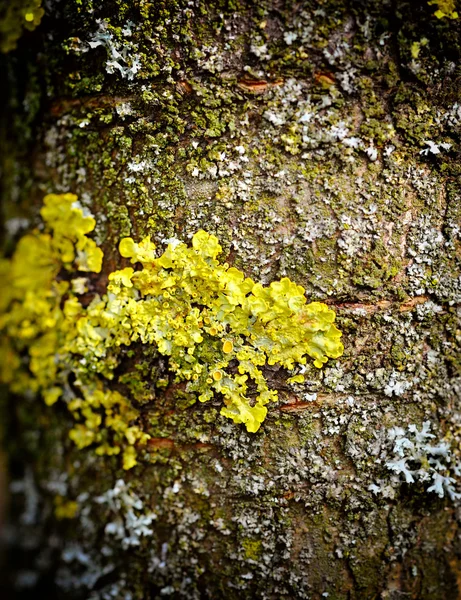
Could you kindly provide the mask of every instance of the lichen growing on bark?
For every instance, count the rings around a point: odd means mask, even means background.
[[[434,14],[437,18],[441,19],[445,17],[452,19],[458,19],[458,14],[456,10],[456,4],[455,0],[431,0],[427,3],[430,5],[434,5],[437,9]]]
[[[6,53],[15,48],[18,40],[25,29],[31,31],[35,29],[39,24],[44,14],[44,10],[42,7],[42,0],[12,0],[5,3],[4,7],[0,8],[0,52]]]
[[[0,328],[5,333],[2,350],[3,378],[17,394],[39,390],[49,406],[62,397],[77,422],[69,435],[80,449],[95,444],[97,454],[122,454],[125,470],[136,464],[134,445],[144,444],[149,437],[136,423],[139,414],[119,392],[107,388],[120,361],[121,347],[128,347],[136,342],[155,346],[159,353],[168,357],[170,370],[178,381],[187,381],[186,392],[196,392],[201,403],[210,400],[217,393],[223,396],[222,414],[237,423],[244,423],[248,431],[256,433],[267,414],[266,404],[277,399],[277,390],[270,390],[261,367],[277,364],[291,371],[311,357],[318,368],[342,354],[341,333],[334,324],[335,312],[317,301],[306,305],[304,289],[285,277],[265,288],[226,263],[222,264],[215,258],[223,251],[216,237],[200,230],[193,236],[191,249],[177,239],[169,240],[166,251],[157,258],[155,245],[146,237],[138,244],[128,237],[120,242],[120,255],[142,265],[141,271],[128,267],[110,273],[107,294],[93,296],[86,306],[80,299],[88,291],[85,273],[100,273],[103,259],[103,252],[88,235],[95,228],[95,219],[84,213],[74,194],[46,195],[41,213],[46,228],[45,232],[34,231],[21,239],[11,260],[1,262],[1,273],[8,286],[1,305]],[[289,383],[304,382],[303,374],[292,374]]]
[[[423,600],[455,600],[460,566],[458,504],[427,490],[428,482],[407,483],[385,465],[395,459],[388,437],[390,430],[430,421],[434,436],[450,445],[451,467],[459,461],[461,442],[459,411],[461,360],[459,230],[459,21],[433,16],[437,6],[405,0],[374,2],[310,0],[300,3],[180,0],[140,3],[112,0],[100,4],[54,3],[41,35],[27,37],[43,44],[42,62],[30,58],[35,73],[14,109],[22,128],[10,138],[11,157],[19,157],[6,186],[5,212],[11,246],[18,237],[19,217],[30,216],[46,191],[79,190],[80,202],[96,216],[94,239],[104,250],[106,271],[84,277],[81,300],[87,306],[95,292],[106,293],[106,272],[131,266],[121,262],[116,248],[121,237],[150,238],[161,249],[165,236],[188,242],[200,228],[217,235],[230,263],[264,285],[286,276],[306,288],[308,297],[330,304],[348,341],[343,358],[319,368],[304,364],[305,382],[286,385],[286,372],[275,365],[264,370],[280,398],[255,436],[220,415],[221,399],[197,404],[197,394],[174,382],[164,357],[138,342],[128,347],[109,386],[134,402],[149,439],[139,467],[123,474],[118,458],[79,452],[67,436],[70,421],[60,400],[52,410],[31,398],[12,399],[8,409],[22,427],[13,457],[32,467],[42,504],[33,569],[40,574],[57,536],[63,543],[57,554],[57,585],[67,597],[102,599],[110,596],[247,599],[330,598],[341,600],[408,595]],[[130,79],[120,67],[107,65],[109,46],[90,48],[103,20],[118,52],[126,51],[128,69],[139,53],[142,68]],[[46,519],[55,509],[55,495],[79,503],[75,523]],[[16,474],[18,511],[33,496],[31,478]],[[20,156],[25,129],[34,151],[30,163]],[[48,96],[37,113],[39,89]],[[130,37],[125,27],[131,21],[137,24]],[[40,75],[46,86],[31,85]],[[144,521],[146,535],[135,535]]]

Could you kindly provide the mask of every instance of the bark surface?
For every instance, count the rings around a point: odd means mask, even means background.
[[[3,80],[9,82],[1,129],[2,207],[7,255],[24,232],[37,223],[44,193],[74,192],[97,219],[96,239],[105,250],[104,271],[93,279],[90,294],[104,293],[108,273],[121,265],[117,242],[126,235],[138,240],[149,234],[159,246],[171,236],[186,241],[201,227],[220,238],[227,261],[265,285],[285,275],[306,288],[307,297],[334,307],[345,344],[345,355],[319,370],[308,364],[305,384],[287,385],[283,370],[265,371],[280,397],[255,435],[219,415],[220,399],[203,404],[169,377],[166,362],[142,346],[120,366],[113,389],[123,391],[141,412],[144,430],[152,436],[136,467],[124,472],[117,457],[99,457],[91,449],[77,450],[67,435],[73,424],[63,402],[48,408],[39,397],[4,398],[4,436],[10,471],[8,588],[18,598],[46,592],[48,598],[90,599],[227,598],[364,600],[375,599],[456,600],[461,586],[458,467],[461,453],[461,402],[460,135],[461,118],[460,19],[433,15],[450,2],[307,0],[302,2],[267,0],[257,3],[240,0],[108,1],[47,2],[40,26],[20,38],[17,49],[2,57]],[[428,461],[427,444],[450,446],[450,454],[439,454],[440,467]]]

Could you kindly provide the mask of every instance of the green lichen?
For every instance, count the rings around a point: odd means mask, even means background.
[[[124,469],[136,464],[135,445],[145,443],[149,437],[135,423],[139,415],[127,399],[107,386],[121,360],[121,349],[137,343],[153,346],[168,359],[168,367],[177,382],[187,382],[186,393],[196,393],[202,403],[219,394],[223,400],[222,414],[237,423],[244,423],[248,431],[256,433],[266,416],[268,402],[277,400],[277,390],[270,390],[262,368],[266,365],[279,365],[291,371],[312,357],[317,368],[342,354],[341,333],[334,324],[335,313],[319,301],[307,304],[303,289],[285,277],[265,287],[244,276],[242,272],[216,259],[222,249],[216,237],[201,230],[192,237],[192,248],[176,239],[170,240],[164,253],[157,259],[154,244],[147,237],[138,244],[126,237],[120,243],[120,255],[143,267],[135,271],[132,266],[110,273],[106,295],[95,294],[87,306],[81,303],[92,283],[83,275],[101,272],[103,253],[88,236],[95,226],[93,216],[85,215],[74,194],[46,195],[41,213],[46,229],[43,233],[37,230],[22,238],[11,260],[0,263],[1,272],[7,284],[0,308],[0,329],[5,333],[1,348],[2,378],[17,393],[40,392],[49,406],[62,397],[76,422],[69,435],[79,448],[96,444],[96,453],[108,455],[123,453]],[[289,383],[302,383],[304,375],[292,373]]]
[[[251,560],[256,561],[260,558],[263,549],[261,540],[255,540],[247,538],[242,541],[242,545],[244,549],[245,554],[245,558]]]

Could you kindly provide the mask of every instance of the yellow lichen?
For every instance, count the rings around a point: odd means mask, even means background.
[[[98,454],[117,454],[122,451],[124,464],[132,467],[135,461],[130,447],[146,441],[147,437],[134,423],[139,415],[120,393],[104,390],[97,371],[110,375],[110,369],[96,366],[97,356],[102,357],[97,347],[102,335],[101,331],[91,327],[89,311],[84,309],[77,298],[78,290],[85,290],[84,277],[73,279],[79,283],[71,287],[67,281],[58,279],[66,272],[85,271],[98,273],[101,269],[103,254],[94,241],[86,236],[96,227],[94,218],[85,214],[73,194],[46,195],[41,213],[46,226],[46,232],[34,231],[21,239],[11,260],[0,262],[0,273],[3,283],[0,305],[0,330],[4,334],[0,351],[0,379],[9,385],[13,392],[20,393],[30,390],[41,393],[46,404],[50,406],[63,397],[77,422],[69,435],[80,449],[94,443]],[[75,377],[72,387],[68,384],[70,373]],[[86,355],[92,356],[87,365]],[[26,366],[22,357],[29,358]]]
[[[79,506],[77,502],[69,500],[61,496],[56,496],[54,500],[55,508],[55,514],[56,518],[60,520],[67,519],[72,519],[76,517],[78,512]]]
[[[447,17],[451,19],[458,19],[458,13],[456,10],[456,4],[455,0],[430,0],[427,5],[434,5],[438,8],[434,14],[438,19],[441,19]]]
[[[268,402],[277,400],[277,391],[269,389],[262,367],[278,364],[290,371],[312,358],[317,368],[342,354],[341,334],[334,324],[335,312],[320,302],[307,303],[304,289],[285,277],[265,287],[249,278],[237,269],[216,259],[222,249],[216,237],[202,230],[193,235],[192,248],[175,239],[159,257],[154,244],[147,238],[138,243],[127,237],[120,242],[120,255],[142,265],[138,271],[130,267],[110,273],[107,294],[95,297],[85,308],[77,296],[86,289],[85,279],[75,271],[101,272],[103,253],[87,235],[95,228],[95,220],[84,212],[72,194],[46,196],[41,213],[46,227],[44,232],[34,231],[21,240],[11,260],[0,262],[0,273],[7,282],[0,306],[0,329],[6,334],[1,349],[1,363],[9,365],[2,377],[15,392],[39,391],[49,406],[62,397],[76,422],[69,435],[79,449],[94,445],[97,454],[121,454],[124,468],[131,468],[136,462],[136,447],[149,439],[136,423],[138,414],[127,399],[108,385],[120,360],[120,349],[135,342],[155,346],[159,352],[169,358],[168,366],[177,381],[187,381],[187,391],[195,393],[203,403],[219,393],[223,400],[222,414],[237,423],[244,423],[248,431],[256,433],[266,416]],[[301,383],[304,376],[292,374],[290,382]]]
[[[23,33],[23,29],[33,31],[40,23],[45,11],[42,5],[42,0],[9,0],[3,3],[0,9],[0,52],[5,53],[10,51],[16,48],[17,42]]]

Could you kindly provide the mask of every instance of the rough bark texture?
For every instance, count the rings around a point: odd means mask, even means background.
[[[345,355],[320,370],[308,366],[306,384],[288,387],[280,370],[270,376],[281,397],[256,435],[219,416],[219,401],[199,405],[183,387],[170,381],[165,391],[155,383],[168,376],[158,359],[142,350],[137,365],[128,359],[120,369],[125,393],[142,412],[144,428],[153,437],[136,468],[123,472],[117,458],[98,457],[89,449],[77,451],[68,437],[70,419],[64,406],[46,407],[39,398],[11,398],[4,402],[11,480],[9,581],[19,598],[45,590],[49,599],[260,598],[455,600],[461,585],[459,501],[427,490],[434,481],[409,483],[386,465],[397,458],[388,431],[430,421],[434,444],[443,439],[451,445],[450,474],[455,480],[461,440],[460,403],[461,327],[459,138],[461,121],[460,19],[436,18],[427,2],[330,0],[245,2],[241,0],[48,2],[41,26],[21,38],[16,50],[1,60],[9,91],[2,131],[3,212],[6,236],[5,251],[35,222],[44,192],[74,192],[97,218],[96,240],[104,245],[106,274],[121,264],[116,247],[120,237],[150,235],[157,244],[173,236],[186,240],[201,227],[219,236],[229,261],[264,283],[286,275],[306,288],[308,297],[334,306],[345,340]],[[75,501],[73,518],[56,518],[56,506]],[[102,293],[106,283],[104,273],[93,285]]]

